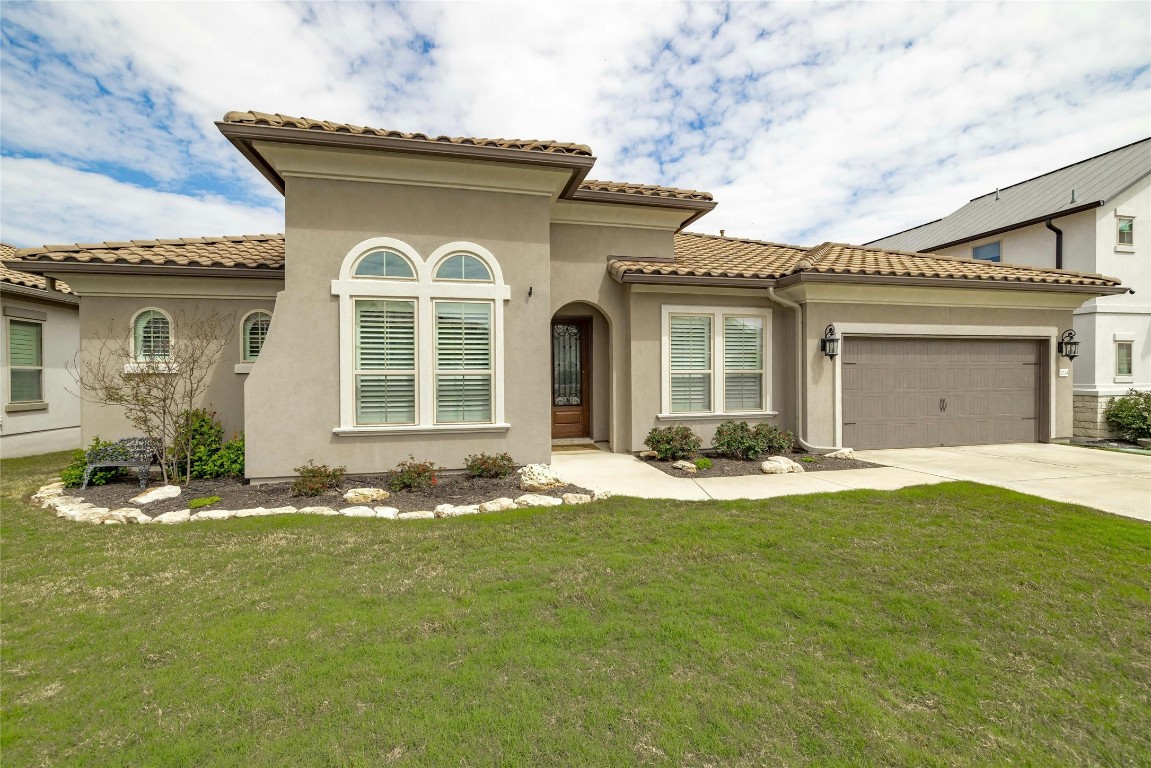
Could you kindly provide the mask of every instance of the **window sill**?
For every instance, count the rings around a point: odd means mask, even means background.
[[[657,420],[664,421],[692,421],[715,420],[740,420],[770,418],[779,414],[774,411],[762,411],[758,412],[704,413],[661,413],[656,416]]]
[[[124,374],[139,374],[162,373],[174,374],[179,372],[175,364],[163,362],[132,362],[124,365]]]
[[[26,401],[24,402],[15,402],[7,404],[4,411],[8,413],[47,410],[49,404],[45,401]]]
[[[1117,244],[1114,249],[1116,253],[1135,253],[1135,245]]]
[[[251,372],[254,362],[241,362],[234,365],[234,372],[237,374],[247,374]]]
[[[1116,375],[1114,378],[1114,383],[1134,383],[1134,375]]]
[[[463,424],[437,425],[410,425],[391,427],[383,426],[361,427],[338,427],[333,429],[333,434],[343,437],[352,436],[361,436],[407,434],[461,434],[484,433],[503,433],[509,431],[511,424],[477,424],[473,425]]]

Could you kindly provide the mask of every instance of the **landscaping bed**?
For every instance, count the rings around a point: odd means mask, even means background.
[[[353,488],[373,487],[387,489],[389,476],[385,474],[347,476],[338,489],[330,489],[317,496],[292,496],[290,482],[251,485],[239,479],[229,478],[191,481],[176,498],[151,502],[139,509],[153,517],[166,512],[187,509],[192,499],[218,496],[221,500],[205,508],[235,510],[262,507],[267,508],[325,506],[337,510],[360,505],[344,501],[343,494]],[[404,490],[391,493],[387,500],[372,502],[375,506],[392,506],[401,512],[430,511],[440,504],[465,505],[478,504],[503,497],[514,499],[527,493],[519,488],[519,476],[515,474],[505,478],[474,478],[462,475],[440,475],[435,484],[423,491]],[[98,507],[116,508],[133,506],[128,502],[141,493],[137,477],[132,473],[128,473],[104,486],[90,486],[82,491],[76,488],[66,489],[66,495],[79,496]],[[566,493],[591,494],[588,490],[572,485],[566,485],[539,493],[557,498]],[[154,488],[157,484],[154,477],[149,487]]]
[[[768,456],[749,461],[720,457],[704,452],[703,456],[712,462],[712,466],[692,473],[673,467],[674,462],[645,457],[639,454],[635,455],[656,468],[671,476],[704,478],[711,477],[731,477],[763,474],[761,466]],[[856,459],[834,458],[817,454],[798,452],[787,455],[790,459],[800,464],[806,472],[835,471],[878,467],[879,465]]]

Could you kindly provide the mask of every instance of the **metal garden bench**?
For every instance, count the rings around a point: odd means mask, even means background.
[[[147,437],[123,438],[110,444],[91,449],[86,454],[87,464],[81,488],[86,488],[94,470],[98,468],[116,467],[121,468],[136,468],[139,472],[140,488],[146,488],[150,467],[158,461],[158,450],[154,441]]]

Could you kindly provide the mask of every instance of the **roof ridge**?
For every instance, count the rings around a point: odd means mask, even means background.
[[[1009,189],[1023,185],[1065,170],[1129,148],[1145,142],[1151,142],[1151,136],[1130,143],[1054,169],[1029,178],[972,198],[967,202],[973,202],[997,193],[1001,193]]]

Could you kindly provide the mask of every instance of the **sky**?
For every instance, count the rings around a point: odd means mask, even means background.
[[[720,204],[690,230],[808,245],[828,240],[861,243],[946,215],[977,196],[1151,135],[1151,2],[967,3],[477,3],[5,2],[0,3],[0,240],[22,247],[44,244],[281,232],[284,199],[221,135],[213,123],[229,111],[248,109],[430,134],[549,139],[590,144],[598,159],[590,177],[707,190]]]

